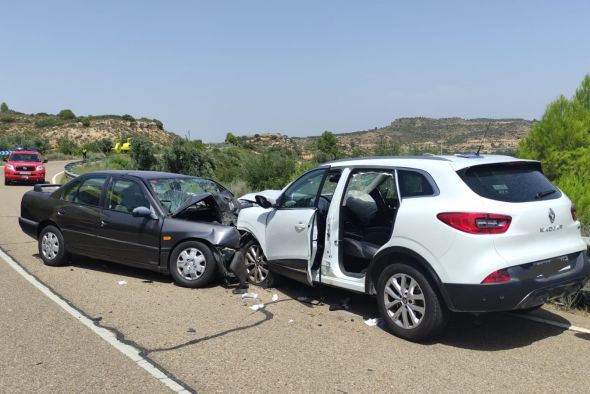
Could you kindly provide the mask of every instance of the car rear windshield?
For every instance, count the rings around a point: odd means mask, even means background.
[[[10,156],[9,161],[20,162],[40,162],[40,159],[38,154],[18,153],[14,153]]]
[[[499,201],[510,202],[528,202],[542,200],[555,199],[561,197],[561,192],[545,177],[541,171],[540,164],[533,162],[511,162],[504,163],[480,165],[467,168],[459,171],[458,173],[461,178],[474,192],[483,197]]]

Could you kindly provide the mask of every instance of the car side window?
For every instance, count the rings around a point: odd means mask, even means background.
[[[417,171],[399,170],[398,173],[398,180],[400,189],[400,193],[402,197],[430,196],[435,194],[433,187],[423,174]]]
[[[107,208],[113,210],[126,213],[131,213],[136,207],[145,207],[150,208],[150,203],[144,191],[139,184],[133,181],[124,179],[117,179],[112,182],[107,194]]]
[[[73,181],[62,188],[61,195],[61,199],[67,201],[73,201],[74,198],[80,186],[81,182],[77,181]]]
[[[279,205],[279,208],[312,208],[316,207],[316,202],[322,181],[325,174],[325,170],[315,170],[304,175],[293,183],[285,192],[281,198]]]
[[[71,201],[75,203],[80,203],[89,205],[98,206],[100,202],[100,198],[102,191],[106,178],[104,177],[92,177],[84,180],[77,189],[75,187],[71,194],[72,195],[68,195],[68,199],[64,198],[68,201]]]

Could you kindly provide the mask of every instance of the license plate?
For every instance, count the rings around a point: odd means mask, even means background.
[[[25,175],[21,175],[21,178],[25,180],[28,180],[29,176]]]
[[[544,277],[546,278],[554,275],[568,270],[572,268],[572,266],[567,256],[561,256],[555,258],[538,262],[533,264],[532,272],[535,277]]]
[[[20,172],[20,175],[29,175],[32,173],[30,172]]]

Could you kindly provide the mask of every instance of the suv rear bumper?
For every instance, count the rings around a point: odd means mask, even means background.
[[[583,287],[590,277],[590,264],[585,251],[568,255],[571,268],[562,273],[557,273],[546,278],[541,276],[534,276],[533,271],[541,262],[536,262],[507,268],[512,279],[506,282],[485,284],[443,284],[443,288],[448,307],[453,311],[460,312],[484,312],[505,311],[531,308],[542,304],[552,298],[567,296],[576,292]]]

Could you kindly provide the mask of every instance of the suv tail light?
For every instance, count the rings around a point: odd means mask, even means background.
[[[577,219],[577,213],[576,206],[577,205],[573,204],[571,206],[571,215],[573,220],[576,221]]]
[[[494,283],[510,281],[511,277],[507,270],[503,269],[502,269],[495,271],[486,277],[482,282],[482,284],[485,283]]]
[[[437,218],[446,224],[458,230],[472,234],[497,234],[506,232],[510,226],[511,220],[510,216],[496,214],[482,213],[452,212],[442,213],[437,215]]]

